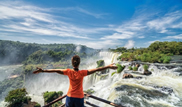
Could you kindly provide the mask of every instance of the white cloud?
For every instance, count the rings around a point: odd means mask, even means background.
[[[139,36],[141,35],[145,35],[150,32],[152,32],[157,33],[157,32],[165,34],[170,34],[173,32],[168,29],[169,28],[182,28],[182,23],[179,23],[179,19],[180,21],[182,18],[181,10],[173,12],[166,13],[165,15],[160,17],[154,18],[155,15],[159,13],[150,13],[136,12],[140,10],[136,10],[136,11],[132,19],[122,24],[114,29],[112,30],[116,31],[111,35],[105,36],[100,39],[131,39],[136,37],[141,38],[145,38],[145,36]],[[152,28],[152,30],[154,29],[156,31],[151,31]],[[141,14],[136,14],[139,13]]]
[[[127,39],[132,38],[133,32],[124,32],[122,33],[114,33],[114,34],[110,36],[106,36],[100,39]]]
[[[115,41],[113,40],[106,40],[102,41],[96,41],[84,42],[80,44],[83,44],[89,47],[96,48],[94,49],[108,48],[115,46],[122,45],[122,43],[116,40]]]
[[[123,23],[117,27],[113,28],[113,31],[115,31],[113,34],[102,37],[101,39],[129,39],[134,38],[140,35],[141,34],[147,32],[144,30],[148,27],[145,24],[145,20],[149,18],[147,17],[140,17],[132,16],[134,17],[130,20]]]
[[[103,16],[108,14],[99,13],[87,10],[79,7],[51,8],[43,8],[28,4],[24,2],[18,2],[10,1],[8,2],[0,2],[0,21],[2,22],[0,25],[0,32],[7,33],[6,36],[12,37],[12,34],[23,35],[23,37],[18,37],[24,41],[25,41],[26,37],[35,36],[39,36],[41,35],[40,39],[44,40],[44,43],[67,43],[83,44],[95,48],[104,48],[111,47],[117,45],[121,45],[121,38],[129,42],[124,46],[129,48],[134,47],[135,41],[127,39],[131,39],[146,38],[149,33],[154,34],[149,37],[157,37],[154,39],[158,39],[158,35],[155,35],[158,32],[165,34],[175,35],[177,36],[168,36],[164,39],[181,39],[181,35],[177,35],[173,32],[168,28],[178,29],[182,29],[182,22],[179,20],[182,20],[182,13],[181,15],[182,10],[167,13],[163,15],[144,11],[142,10],[136,10],[132,18],[125,21],[120,24],[113,24],[109,23],[107,24],[103,24],[102,27],[93,27],[85,25],[79,24],[77,25],[70,22],[75,19],[66,15],[61,15],[63,14],[72,13],[81,14],[90,17],[90,16],[95,17],[98,21],[98,18],[103,18]],[[49,39],[42,37],[44,36],[49,37],[56,36],[61,39],[61,42],[59,41],[47,40]],[[145,41],[148,43],[152,43],[154,41]],[[39,42],[32,39],[30,40],[32,41]],[[57,16],[57,12],[59,12],[59,16]],[[4,38],[6,37],[0,36]],[[146,10],[148,9],[143,9]]]
[[[130,22],[127,23],[122,25],[117,28],[113,29],[113,30],[116,32],[111,35],[102,37],[101,39],[129,39],[135,37],[138,32],[141,32],[139,31],[145,27],[138,25],[140,24],[133,23],[133,24]]]
[[[181,28],[181,22],[180,25],[177,21],[181,20],[182,19],[182,15],[181,13],[182,11],[177,11],[169,13],[168,13],[163,16],[147,22],[147,24],[150,29],[154,29],[156,30],[160,33],[168,33],[168,30],[166,29],[171,28]]]
[[[68,12],[75,11],[88,15],[92,16],[96,18],[102,18],[106,15],[109,15],[106,13],[95,13],[79,7],[65,7],[63,8],[51,8],[51,10],[58,11],[60,11],[62,13]]]
[[[57,16],[56,16],[53,14],[55,10],[56,9],[48,8],[42,8],[31,5],[21,2],[14,2],[10,1],[12,2],[0,2],[0,6],[1,6],[0,10],[0,14],[1,14],[0,20],[5,20],[8,22],[3,24],[2,25],[1,23],[0,28],[4,28],[0,30],[1,31],[7,31],[23,33],[27,33],[27,35],[31,33],[35,35],[47,35],[52,36],[52,35],[56,36],[65,37],[70,37],[84,39],[91,39],[89,36],[93,34],[97,34],[107,30],[113,30],[107,27],[99,28],[86,28],[82,27],[82,28],[61,20],[56,19]],[[83,13],[89,15],[99,18],[102,17],[102,14],[98,14],[90,12],[84,9],[77,7],[74,7],[70,8],[59,8],[62,10],[66,11],[75,10]],[[17,21],[12,21],[11,19],[15,19]]]
[[[84,13],[88,15],[94,16],[96,18],[101,18],[104,17],[102,16],[106,14],[100,14],[93,13],[81,8],[77,7],[73,10],[77,9],[75,10],[79,10],[77,11]]]
[[[124,47],[128,49],[131,48],[135,47],[134,46],[135,41],[131,40],[128,40],[128,41],[125,45]]]
[[[1,6],[0,11],[1,16],[0,19],[8,19],[21,18],[19,19],[24,18],[30,18],[41,21],[48,22],[53,22],[52,15],[51,15],[47,13],[46,12],[47,9],[45,9],[45,11],[41,11],[44,10],[37,7],[33,6],[21,6],[25,4],[19,3],[21,4],[17,3],[14,4],[10,2],[6,2],[4,3],[0,3]]]
[[[138,38],[145,38],[145,36],[138,36]]]
[[[168,36],[164,39],[182,39],[182,34],[178,34],[180,35],[172,36]]]

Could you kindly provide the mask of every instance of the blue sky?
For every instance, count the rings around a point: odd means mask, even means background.
[[[86,46],[98,49],[101,48],[114,48],[122,46],[129,48],[134,47],[148,47],[152,42],[157,41],[182,41],[182,0],[0,0],[0,40],[9,40],[25,42],[32,43],[41,43],[45,44],[54,43],[69,43],[86,45]]]

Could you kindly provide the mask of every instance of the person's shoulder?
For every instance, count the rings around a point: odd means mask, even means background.
[[[69,75],[73,70],[69,68],[68,68],[66,69],[65,69],[64,73],[67,75]]]
[[[87,75],[87,71],[89,70],[79,70],[80,74],[83,74],[81,75],[86,76]]]

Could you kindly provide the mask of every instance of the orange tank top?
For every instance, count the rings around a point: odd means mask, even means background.
[[[82,98],[84,97],[83,88],[83,77],[86,76],[88,71],[87,70],[83,70],[75,71],[72,69],[68,69],[64,71],[63,70],[64,75],[67,75],[69,79],[69,88],[67,94],[67,96],[77,98]]]

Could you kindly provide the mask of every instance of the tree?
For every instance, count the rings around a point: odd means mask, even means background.
[[[48,92],[43,93],[43,97],[44,97],[45,104],[49,103],[54,100],[63,95],[63,92],[62,91],[54,92],[56,91],[50,92],[46,91]],[[55,103],[50,107],[59,107],[62,103],[62,101],[59,101]]]
[[[28,101],[26,100],[31,100],[31,98],[26,96],[27,92],[25,88],[20,88],[22,89],[18,89],[10,91],[6,97],[5,98],[5,102],[8,102],[10,107],[21,107],[23,103],[27,103]]]

